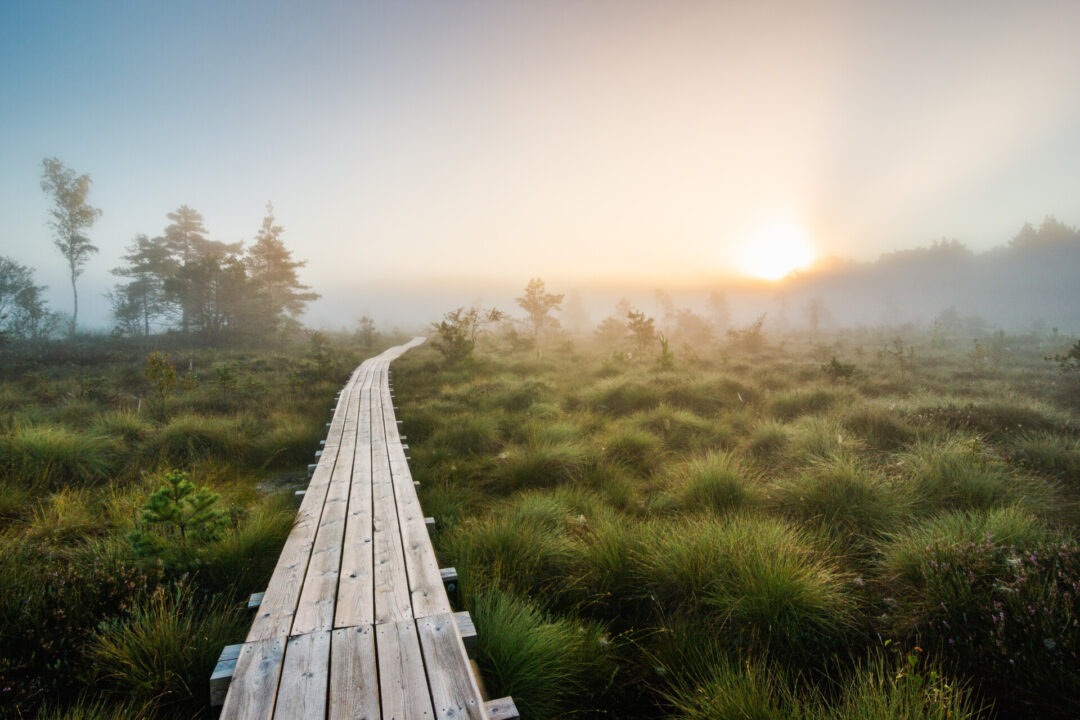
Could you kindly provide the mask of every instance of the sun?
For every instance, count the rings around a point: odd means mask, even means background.
[[[758,227],[750,232],[737,251],[736,265],[743,273],[757,278],[774,281],[784,278],[794,271],[808,267],[815,258],[814,250],[806,233],[800,226],[789,220],[777,219]]]

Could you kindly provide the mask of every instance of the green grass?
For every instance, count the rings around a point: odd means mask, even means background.
[[[197,463],[209,460],[227,461],[246,460],[253,439],[259,435],[252,422],[245,418],[189,414],[182,414],[173,418],[154,435],[143,447],[143,456],[152,459],[161,465],[175,467],[190,467]]]
[[[833,458],[813,463],[789,478],[778,481],[772,493],[772,501],[780,512],[808,527],[820,527],[838,542],[861,554],[873,542],[898,529],[908,516],[911,503],[910,495],[878,472],[851,458]]]
[[[642,588],[664,606],[695,616],[702,626],[736,647],[749,647],[794,661],[812,663],[830,648],[842,646],[853,622],[855,607],[849,578],[808,534],[780,520],[749,515],[737,515],[721,518],[709,517],[689,519],[677,523],[654,522],[641,525],[643,554],[639,566]]]
[[[500,457],[500,463],[493,489],[506,493],[527,489],[554,487],[568,483],[580,478],[589,462],[589,455],[585,446],[575,440],[563,441],[539,441],[507,449]]]
[[[91,637],[89,649],[90,668],[99,686],[145,708],[174,706],[196,708],[208,704],[208,679],[222,647],[243,636],[248,621],[236,606],[201,602],[184,586],[170,592],[162,588],[139,600],[128,615],[107,622]]]
[[[722,513],[755,505],[760,501],[759,481],[754,472],[746,467],[738,457],[730,453],[713,451],[689,461],[675,472],[673,494],[679,507],[686,511],[704,511]]]
[[[987,509],[1020,502],[1038,512],[1048,512],[1053,506],[1053,488],[1041,482],[1034,482],[1013,472],[995,453],[976,438],[951,437],[940,441],[916,443],[901,459],[912,493],[924,511],[943,509]]]
[[[479,660],[491,697],[512,696],[522,717],[549,718],[591,714],[601,710],[608,694],[610,676],[608,641],[602,628],[597,625],[548,615],[536,604],[499,591],[492,591],[473,596],[471,610],[478,632]]]
[[[114,471],[118,459],[116,450],[108,438],[84,434],[56,425],[17,426],[11,432],[0,437],[0,471],[8,481],[37,491],[60,488],[69,485],[93,485],[106,480]]]

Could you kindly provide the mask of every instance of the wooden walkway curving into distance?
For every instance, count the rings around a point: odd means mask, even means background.
[[[499,720],[518,717],[510,698],[485,703],[466,653],[465,641],[472,633],[467,613],[453,613],[419,504],[395,416],[389,381],[389,363],[424,340],[416,338],[364,362],[353,374],[339,396],[325,443],[297,516],[244,644],[225,649],[211,682],[212,694],[228,683],[221,715],[222,720],[396,719]]]

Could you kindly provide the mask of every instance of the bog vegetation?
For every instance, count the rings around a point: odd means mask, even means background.
[[[395,367],[395,383],[425,511],[440,520],[434,541],[442,563],[459,569],[461,599],[478,625],[482,670],[493,696],[512,695],[524,717],[719,718],[1067,718],[1080,706],[1080,548],[1076,533],[1080,487],[1080,380],[1065,336],[987,332],[976,338],[905,328],[770,335],[764,318],[716,334],[705,321],[659,323],[624,305],[590,338],[568,339],[530,319],[526,332],[473,325],[470,352],[452,354],[439,342],[408,354]],[[457,310],[433,327],[437,339],[466,314]]]
[[[306,467],[322,439],[332,398],[356,364],[388,342],[366,331],[352,336],[301,335],[281,338],[276,348],[207,348],[202,337],[158,336],[152,342],[79,336],[74,340],[35,344],[11,343],[0,354],[0,718],[208,718],[209,675],[223,646],[243,640],[252,619],[244,609],[248,595],[264,589],[296,512],[291,492],[306,485]]]
[[[432,341],[395,364],[397,397],[425,512],[438,518],[434,539],[442,564],[459,568],[459,604],[471,611],[479,633],[479,661],[490,696],[512,695],[524,717],[715,718],[1068,718],[1080,703],[1080,377],[1076,339],[1054,332],[961,334],[944,325],[778,333],[763,316],[734,327],[721,294],[710,299],[708,319],[667,302],[659,320],[623,302],[589,334],[568,334],[554,321],[565,300],[536,279],[518,301],[527,321],[515,322],[505,311],[457,308],[431,326]],[[170,335],[11,342],[0,349],[0,717],[81,718],[208,718],[208,677],[222,646],[242,639],[251,621],[244,608],[248,594],[264,589],[296,511],[290,498],[323,434],[330,399],[362,357],[399,340],[379,337],[367,318],[350,338],[298,333],[285,322],[272,333],[279,345],[220,348],[202,325],[184,326],[180,307]]]

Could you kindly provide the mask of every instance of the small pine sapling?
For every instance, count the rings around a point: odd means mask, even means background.
[[[152,384],[154,393],[158,401],[159,411],[162,418],[166,417],[166,402],[177,384],[177,375],[175,367],[170,361],[167,354],[159,351],[154,351],[147,357],[144,367],[144,375]]]
[[[140,526],[129,537],[139,555],[159,559],[169,565],[188,564],[199,548],[222,537],[228,524],[228,516],[216,507],[220,496],[204,486],[195,486],[187,472],[172,470],[164,475],[164,484],[152,494],[142,509]]]
[[[856,369],[855,364],[846,363],[840,362],[833,354],[830,361],[821,365],[822,370],[830,379],[834,383],[851,379],[855,375]]]

